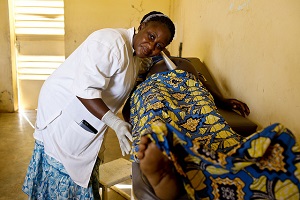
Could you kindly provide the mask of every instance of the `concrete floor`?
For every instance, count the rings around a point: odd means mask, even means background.
[[[33,131],[33,124],[35,123],[36,115],[36,111],[27,111],[22,114],[20,113],[0,113],[0,200],[22,200],[27,199],[27,195],[24,194],[21,189],[27,169],[32,153],[34,144]],[[120,157],[122,157],[118,141],[115,134],[112,130],[109,129],[106,140],[105,162],[111,161]],[[125,198],[119,195],[112,190],[109,190],[108,194],[108,198],[112,200],[124,200]],[[130,187],[132,181],[128,181],[122,184],[124,184]],[[123,191],[130,195],[130,189],[124,189]],[[128,154],[125,158],[129,159]]]

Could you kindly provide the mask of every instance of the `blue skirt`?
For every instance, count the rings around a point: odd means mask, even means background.
[[[100,185],[98,180],[99,174],[100,159],[98,158],[94,167],[88,187],[89,188],[84,188],[76,184],[71,178],[66,171],[63,165],[59,162],[53,158],[45,154],[44,149],[43,143],[35,140],[35,145],[33,153],[27,172],[24,183],[22,188],[23,192],[29,196],[29,199],[41,199],[45,200],[52,199],[72,199],[85,200],[100,199],[99,190]]]

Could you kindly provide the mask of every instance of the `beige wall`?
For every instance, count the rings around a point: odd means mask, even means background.
[[[14,50],[14,42],[13,37],[10,33],[10,29],[9,22],[10,19],[8,9],[9,11],[9,5],[8,0],[0,0],[0,10],[1,8],[0,17],[0,112],[14,112],[17,108],[18,101],[17,94],[16,73],[14,61],[15,57]]]
[[[171,0],[154,0],[148,1],[144,0],[108,0],[84,0],[86,1],[78,0],[64,0],[65,8],[65,47],[66,57],[70,55],[74,50],[78,46],[83,42],[89,34],[96,30],[109,27],[114,28],[126,28],[135,27],[137,28],[142,17],[149,12],[154,10],[158,10],[168,15],[170,14],[170,4]]]
[[[263,127],[276,122],[282,123],[289,128],[297,135],[297,139],[300,139],[300,58],[300,1],[296,0],[253,1],[249,0],[225,0],[221,1],[213,0],[209,1],[203,0],[175,0],[174,3],[179,9],[174,10],[174,18],[183,26],[183,36],[177,37],[173,44],[177,46],[181,39],[183,43],[183,56],[195,56],[200,58],[209,68],[225,96],[239,99],[247,103],[251,110],[250,119]],[[184,20],[179,21],[182,15]]]

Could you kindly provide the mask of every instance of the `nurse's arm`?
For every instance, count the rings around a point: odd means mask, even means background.
[[[109,109],[106,104],[105,104],[101,98],[91,99],[87,99],[81,98],[77,96],[77,97],[81,102],[87,109],[90,112],[99,119],[101,120],[104,115],[109,111]]]

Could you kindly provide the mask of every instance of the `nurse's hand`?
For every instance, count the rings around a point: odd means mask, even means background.
[[[119,120],[117,125],[115,125],[114,129],[118,138],[120,146],[122,153],[123,157],[125,154],[129,154],[131,150],[131,146],[128,140],[130,140],[132,143],[131,127],[132,126],[128,123],[122,120]]]
[[[131,125],[121,119],[109,110],[102,118],[102,121],[110,127],[116,132],[117,137],[119,141],[120,146],[122,153],[123,156],[130,153],[131,149],[131,146],[129,142],[130,140],[132,143],[131,126]]]

